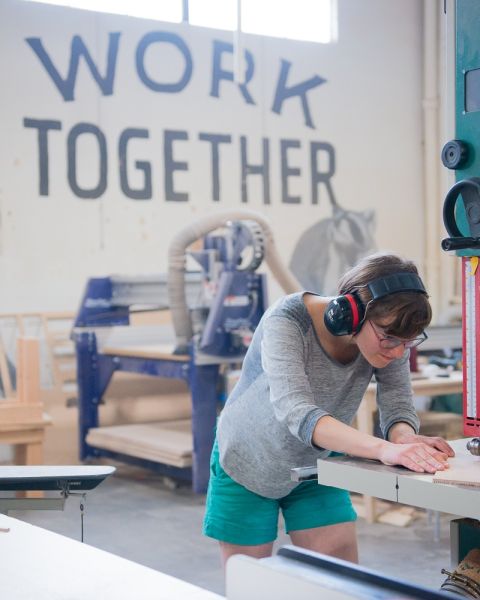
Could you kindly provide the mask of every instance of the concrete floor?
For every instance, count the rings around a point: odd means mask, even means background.
[[[140,469],[117,464],[117,472],[97,488],[87,494],[86,510],[84,523],[85,541],[89,544],[187,581],[217,593],[224,594],[223,575],[216,542],[201,535],[201,529],[205,497],[193,494],[189,488],[169,489],[159,475]],[[369,525],[362,519],[357,520],[361,564],[385,574],[437,589],[446,577],[439,572],[442,567],[449,568],[449,517],[441,515],[441,539],[436,544],[433,540],[433,528],[424,514],[405,528],[379,524]],[[45,511],[11,512],[11,516],[76,539],[80,539],[80,523],[79,498],[70,497],[63,512]],[[288,536],[281,532],[276,544],[290,543]]]

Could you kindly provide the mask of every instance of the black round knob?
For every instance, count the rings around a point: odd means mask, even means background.
[[[458,140],[451,140],[445,144],[442,150],[441,157],[443,165],[449,169],[458,169],[465,165],[468,159],[468,147],[465,142]]]
[[[466,210],[468,217],[468,222],[471,224],[476,224],[480,223],[480,206],[478,205],[473,205],[472,203],[472,205],[468,207],[467,212]]]

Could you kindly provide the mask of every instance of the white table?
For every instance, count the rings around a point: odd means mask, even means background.
[[[434,483],[432,474],[419,474],[401,467],[388,467],[377,461],[350,457],[337,457],[335,458],[319,459],[317,463],[319,483],[377,497],[386,500],[480,520],[480,487]],[[473,438],[465,438],[449,442],[456,454],[455,458],[449,459],[450,464],[469,465],[478,465],[480,474],[480,457],[471,455],[466,448],[467,441]]]
[[[318,483],[336,487],[390,501],[471,519],[480,520],[480,487],[473,486],[436,483],[432,474],[419,474],[404,468],[386,466],[377,461],[350,457],[338,457],[317,460]],[[455,452],[455,457],[448,460],[451,466],[472,467],[478,470],[480,480],[480,457],[471,455],[465,446],[471,438],[463,438],[449,442]],[[452,564],[456,564],[455,557],[459,557],[460,533],[457,526],[456,533],[451,539]]]
[[[5,599],[20,600],[104,600],[132,600],[137,598],[143,600],[221,600],[221,596],[170,576],[90,546],[4,515],[0,515],[0,596]]]

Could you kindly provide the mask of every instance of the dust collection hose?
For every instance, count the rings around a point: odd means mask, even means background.
[[[168,274],[167,285],[169,302],[176,339],[175,354],[184,354],[188,352],[188,345],[193,335],[193,328],[186,298],[185,281],[186,250],[189,245],[214,230],[225,225],[230,221],[252,220],[259,224],[263,231],[265,238],[265,259],[274,277],[286,293],[291,293],[302,290],[302,286],[281,259],[277,251],[269,223],[262,215],[253,211],[243,210],[223,211],[197,220],[177,233],[169,246],[168,257]]]

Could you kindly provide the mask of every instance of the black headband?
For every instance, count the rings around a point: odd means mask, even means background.
[[[417,274],[410,272],[400,272],[376,279],[368,284],[366,284],[372,295],[372,301],[394,293],[405,292],[415,292],[427,295],[423,282]]]

